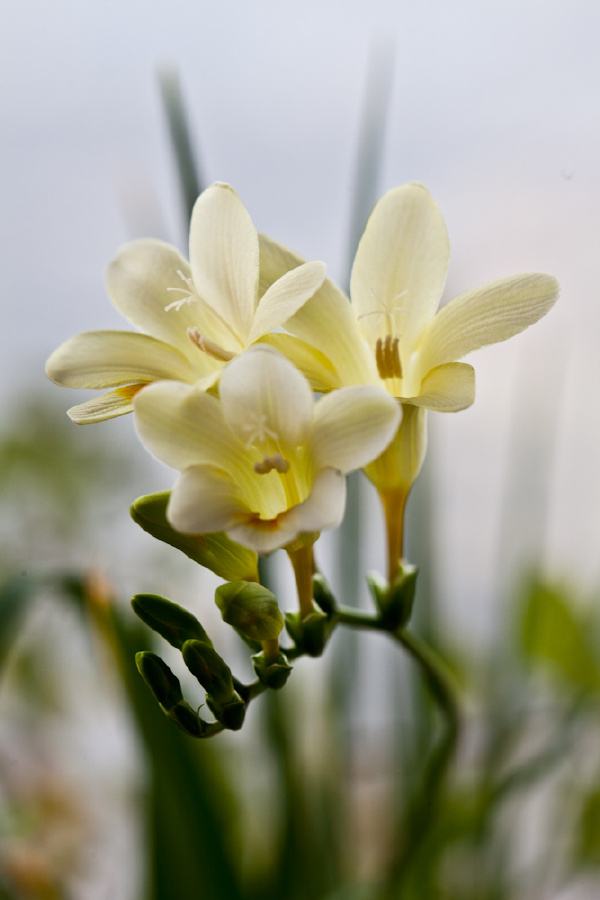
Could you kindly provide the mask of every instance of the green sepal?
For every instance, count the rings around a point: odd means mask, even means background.
[[[174,547],[196,562],[212,571],[221,578],[228,580],[246,579],[250,581],[258,579],[258,558],[256,553],[231,540],[223,532],[203,535],[188,535],[177,532],[168,522],[166,513],[170,492],[166,491],[142,496],[135,500],[130,509],[131,518],[144,530],[156,538]]]
[[[162,708],[166,713],[177,705],[183,699],[179,680],[159,656],[149,651],[143,651],[136,654],[135,661],[138,671]]]
[[[147,625],[159,634],[173,646],[180,649],[187,640],[193,639],[201,641],[208,645],[212,645],[210,639],[199,621],[186,609],[159,595],[149,594],[137,594],[132,599],[131,604],[136,615]]]
[[[383,627],[391,631],[406,627],[410,620],[413,610],[418,572],[417,567],[407,563],[402,563],[392,583],[388,587],[381,577],[374,574],[367,576],[368,585],[378,609]]]
[[[205,736],[210,727],[207,723],[202,720],[194,709],[185,701],[182,700],[169,710],[165,711],[168,717],[179,726],[179,728],[191,736],[197,738]]]
[[[336,624],[336,618],[316,610],[304,618],[301,618],[299,613],[288,613],[285,618],[286,628],[299,651],[313,657],[321,656]]]
[[[313,577],[313,598],[320,610],[328,616],[334,615],[336,610],[336,600],[327,581],[321,573],[316,573]]]
[[[284,625],[284,618],[278,606],[276,596],[264,586],[254,582],[235,581],[220,586],[215,592],[215,600],[224,621],[235,629],[244,639],[256,642],[275,640],[279,635]]]
[[[266,658],[263,651],[252,656],[252,660],[255,672],[262,684],[269,688],[277,690],[283,688],[287,681],[292,671],[292,667],[289,663],[285,654],[280,652],[276,658]]]
[[[225,703],[220,703],[208,693],[206,700],[209,708],[217,720],[226,728],[230,730],[240,730],[244,721],[246,710],[246,705],[239,695],[235,694],[231,700]]]

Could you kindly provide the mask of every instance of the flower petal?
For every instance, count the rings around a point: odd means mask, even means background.
[[[249,511],[239,496],[236,485],[224,471],[215,467],[203,465],[195,465],[184,470],[179,477],[171,494],[167,510],[167,517],[170,523],[176,530],[185,534],[204,534],[227,530],[249,515]]]
[[[176,469],[183,470],[193,465],[214,465],[235,474],[240,460],[240,449],[238,443],[225,422],[219,401],[213,396],[190,386],[176,382],[161,382],[150,386],[136,396],[134,403],[136,429],[142,442],[149,452],[166,464]]]
[[[257,519],[250,519],[245,523],[228,529],[227,534],[232,540],[261,554],[269,553],[288,544],[296,537],[297,533],[279,519],[271,521],[265,521]]]
[[[310,387],[303,375],[286,359],[270,346],[258,344],[252,347],[226,366],[220,380],[220,395],[225,419],[232,431],[248,445],[263,444],[271,441],[294,447],[301,443],[308,433],[312,419],[313,399]]]
[[[421,389],[419,396],[407,399],[404,402],[442,412],[454,412],[462,410],[472,405],[475,399],[475,372],[472,366],[462,363],[448,363],[431,370],[422,382]]]
[[[400,404],[381,388],[369,386],[343,388],[332,392],[319,400],[315,407],[312,443],[315,462],[318,468],[333,467],[345,473],[364,466],[381,453],[393,437],[401,418]]]
[[[392,441],[380,456],[365,468],[365,473],[379,491],[384,493],[396,491],[400,491],[407,496],[422,467],[427,449],[427,409],[406,404],[403,408],[402,421]]]
[[[286,324],[286,330],[309,345],[315,348],[327,358],[337,373],[337,386],[369,383],[374,384],[379,382],[373,354],[360,333],[351,304],[341,291],[327,278],[321,287]],[[260,291],[264,290],[285,272],[302,264],[301,258],[264,235],[260,235]]]
[[[444,289],[449,257],[448,235],[442,215],[428,190],[423,185],[411,183],[390,190],[377,203],[368,221],[356,253],[351,276],[351,297],[363,332],[370,342],[389,334],[400,339],[402,347],[409,349],[416,336],[434,314]]]
[[[145,386],[144,384],[134,384],[122,387],[72,407],[67,412],[68,417],[77,424],[91,424],[129,413],[133,411],[133,399],[139,390]]]
[[[176,348],[145,334],[106,330],[82,333],[71,338],[54,351],[46,363],[46,373],[50,379],[64,386],[80,388],[103,388],[124,385],[131,383],[146,383],[160,379],[175,379],[185,381],[194,381],[197,375],[187,359]]]
[[[307,378],[313,390],[327,392],[341,386],[339,378],[330,361],[317,349],[292,335],[281,333],[265,335],[260,341],[273,347],[294,364]]]
[[[295,535],[306,532],[316,532],[337,527],[341,522],[344,514],[346,495],[346,481],[344,477],[337,469],[325,468],[317,475],[310,494],[304,502],[294,507],[281,517],[283,527],[292,529]]]
[[[229,325],[243,346],[251,329],[257,298],[259,270],[259,251],[258,236],[252,220],[235,191],[229,185],[218,183],[211,186],[200,195],[193,209],[190,230],[190,259],[195,287],[201,297]]]
[[[421,366],[423,372],[447,362],[454,361],[483,346],[505,340],[523,330],[540,319],[553,306],[558,294],[558,283],[550,276],[542,274],[526,274],[500,280],[489,284],[478,290],[463,294],[451,301],[438,312],[422,338],[421,351]]]
[[[247,341],[252,342],[284,325],[287,320],[321,287],[325,277],[326,268],[324,263],[315,261],[303,264],[287,272],[271,285],[260,299],[249,336]]]

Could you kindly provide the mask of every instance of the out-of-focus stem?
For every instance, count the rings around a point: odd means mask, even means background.
[[[304,619],[314,611],[312,584],[312,578],[314,570],[313,548],[311,543],[304,543],[293,549],[288,548],[287,552],[293,567],[297,590],[301,618]]]
[[[388,580],[391,584],[395,577],[404,553],[404,524],[406,504],[408,493],[402,489],[393,491],[379,492],[384,512],[386,529]]]

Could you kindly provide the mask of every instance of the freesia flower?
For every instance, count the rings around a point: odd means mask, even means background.
[[[139,240],[125,245],[107,271],[107,290],[114,305],[140,332],[114,331],[87,332],[71,338],[51,355],[46,368],[49,378],[62,385],[77,388],[111,389],[108,393],[71,408],[67,413],[77,423],[95,422],[130,412],[134,396],[148,383],[166,378],[196,384],[206,389],[215,384],[225,363],[268,333],[281,327],[319,288],[326,274],[323,262],[301,263],[272,281],[264,291],[259,291],[259,238],[253,222],[233,188],[218,182],[203,192],[197,200],[191,216],[189,264],[174,247],[157,240]]]
[[[437,310],[444,289],[449,259],[448,235],[441,213],[426,187],[412,183],[390,190],[376,204],[360,241],[352,269],[350,292],[352,303],[327,279],[319,291],[286,323],[287,336],[268,338],[312,378],[315,388],[325,390],[343,385],[378,382],[404,403],[441,411],[458,411],[474,403],[475,379],[473,367],[458,360],[484,345],[506,340],[540,319],[552,306],[558,294],[557,280],[545,274],[524,274],[498,280],[474,291],[464,293]],[[265,238],[261,245],[261,278],[263,287],[301,262],[293,253]]]
[[[345,473],[365,465],[383,450],[397,429],[401,414],[399,405],[378,386],[357,386],[334,391],[315,402],[308,380],[290,362],[271,347],[259,344],[230,362],[221,373],[218,398],[195,387],[173,382],[155,383],[137,395],[134,402],[136,427],[143,444],[160,460],[181,472],[170,498],[167,515],[174,529],[184,533],[226,532],[233,540],[262,553],[287,545],[299,535],[338,526],[345,506]]]

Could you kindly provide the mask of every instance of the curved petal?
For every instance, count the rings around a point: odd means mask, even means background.
[[[423,336],[421,346],[421,368],[425,372],[444,363],[454,361],[483,346],[505,340],[518,333],[544,316],[555,302],[559,289],[557,281],[550,276],[542,274],[526,274],[500,280],[489,284],[478,290],[460,295],[440,310]]]
[[[339,377],[329,360],[317,349],[292,335],[281,333],[277,333],[264,336],[261,341],[273,347],[294,364],[305,375],[314,391],[326,392],[342,386]]]
[[[269,553],[287,545],[296,537],[297,533],[277,519],[272,521],[265,521],[253,518],[244,523],[228,529],[227,534],[234,541],[261,554]]]
[[[281,443],[293,447],[301,443],[308,433],[312,419],[313,399],[310,387],[303,375],[286,359],[270,346],[258,344],[254,346],[227,365],[220,379],[220,395],[225,419],[232,431],[248,445],[265,445]]]
[[[423,465],[427,447],[427,410],[422,407],[405,405],[400,426],[391,442],[381,455],[365,468],[365,473],[379,491],[385,493],[399,491],[407,496]]]
[[[258,236],[252,220],[235,191],[229,185],[217,183],[205,190],[197,200],[192,213],[190,232],[190,261],[196,290],[203,299],[227,324],[233,331],[241,344],[245,343],[251,327],[256,305],[259,273],[259,251]]]
[[[315,348],[329,360],[338,375],[338,385],[373,384],[379,383],[373,354],[360,333],[352,307],[348,300],[330,279],[325,279],[321,287],[286,324],[286,330],[307,344]],[[285,272],[300,265],[303,261],[296,254],[265,236],[260,234],[260,290],[264,290]]]
[[[287,272],[271,285],[260,299],[248,339],[249,343],[255,341],[262,336],[284,325],[287,320],[320,288],[325,278],[326,268],[324,263],[317,261],[303,264]]]
[[[177,480],[170,497],[167,509],[167,517],[170,523],[176,530],[185,534],[200,534],[224,531],[232,527],[248,516],[249,510],[239,496],[236,485],[224,470],[204,465],[196,465],[185,469]]]
[[[344,476],[334,468],[327,468],[318,473],[309,496],[304,502],[294,507],[280,517],[284,526],[293,530],[295,535],[307,532],[316,532],[337,527],[341,523],[344,514],[346,495],[346,482]]]
[[[472,405],[475,399],[475,372],[472,366],[462,363],[449,363],[437,367],[429,372],[422,383],[420,392],[418,396],[404,400],[405,403],[424,407],[441,412],[454,412],[462,410]]]
[[[235,474],[240,460],[240,447],[224,420],[220,403],[215,397],[190,386],[176,382],[161,382],[150,386],[135,397],[134,406],[136,428],[143,445],[159,460],[176,469],[182,470],[194,465],[214,465]]]
[[[67,411],[67,415],[75,424],[91,424],[129,413],[133,411],[133,397],[146,385],[142,384],[132,384],[115,390],[94,398],[72,407]]]
[[[402,346],[408,349],[419,332],[434,314],[444,289],[449,257],[448,235],[442,215],[428,190],[423,185],[411,183],[390,190],[377,203],[368,221],[356,253],[351,276],[351,297],[363,331],[370,342],[389,334],[400,339]]]
[[[345,473],[364,466],[381,453],[393,437],[401,418],[400,404],[381,388],[369,386],[343,388],[326,395],[317,402],[315,409],[312,444],[316,468],[333,467]]]
[[[190,382],[195,380],[197,374],[186,358],[174,347],[147,335],[137,333],[106,330],[82,333],[68,340],[52,353],[46,364],[46,373],[50,379],[64,386],[79,388],[103,388],[138,383],[146,383],[161,379],[174,379]]]

